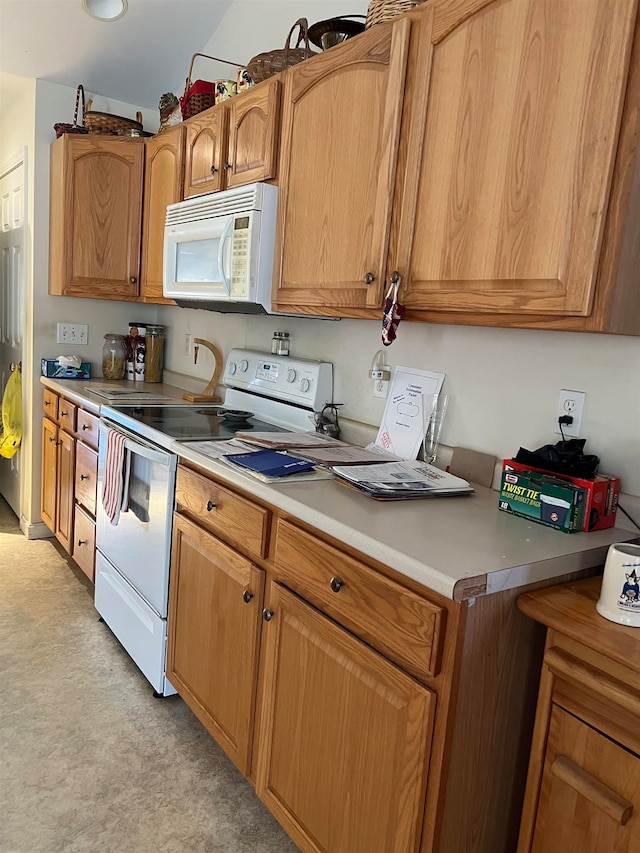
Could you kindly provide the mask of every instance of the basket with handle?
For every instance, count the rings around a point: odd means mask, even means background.
[[[83,86],[81,83],[77,88],[73,123],[63,122],[54,123],[54,129],[57,139],[64,134],[88,134],[88,128],[82,124],[78,125],[78,114],[81,100],[82,106],[81,121],[84,121],[85,103],[85,95]]]
[[[185,91],[179,100],[183,119],[185,120],[215,105],[215,83],[199,79],[192,83],[193,68],[196,57],[203,57],[232,66],[238,69],[244,67],[239,64],[201,53],[196,53],[192,56],[187,78],[185,84]]]
[[[366,28],[398,16],[421,4],[425,0],[370,0],[367,10],[365,25]]]
[[[316,54],[309,48],[308,23],[307,18],[299,18],[290,30],[284,48],[261,53],[253,57],[247,65],[247,71],[256,84]],[[291,47],[291,38],[296,28],[300,28],[295,47]]]
[[[117,135],[124,131],[138,131],[141,135],[143,131],[142,116],[140,111],[136,112],[136,120],[98,111],[91,111],[92,99],[88,99],[84,116],[84,122],[90,134],[98,134]]]

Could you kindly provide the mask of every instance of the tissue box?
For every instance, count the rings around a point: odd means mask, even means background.
[[[65,379],[90,379],[91,365],[89,362],[82,362],[80,368],[66,367],[59,364],[58,359],[51,359],[43,358],[41,361],[41,374],[46,377],[50,378]]]
[[[587,495],[583,527],[584,532],[609,528],[615,525],[618,500],[620,489],[620,478],[608,475],[598,475],[590,479],[577,478],[559,474],[532,467],[512,460],[503,460],[503,471],[521,471],[526,470],[549,475],[566,481],[587,491]]]
[[[583,530],[588,491],[556,475],[526,469],[519,471],[503,469],[499,502],[499,509],[560,530],[568,534]]]

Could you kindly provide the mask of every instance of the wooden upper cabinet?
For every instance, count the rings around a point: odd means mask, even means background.
[[[50,206],[50,265],[49,292],[56,295],[126,299],[137,298],[139,283],[144,147],[143,140],[112,137],[98,138],[94,135],[64,135],[51,145]]]
[[[404,168],[398,176],[388,273],[397,268],[403,279],[401,298],[409,316],[445,322],[607,329],[602,314],[592,317],[598,279],[608,275],[599,269],[627,84],[636,13],[636,0],[441,0],[427,6],[414,19],[421,32],[412,50],[402,142]]]
[[[291,68],[285,76],[276,261],[273,300],[275,309],[318,313],[379,306],[382,298],[410,28],[410,20],[404,16],[393,23],[380,24],[338,47]]]
[[[280,118],[281,83],[277,77],[249,89],[241,94],[209,109],[189,120],[186,125],[184,198],[272,178],[276,176]]]
[[[141,280],[140,294],[143,302],[175,303],[163,297],[163,250],[166,207],[181,200],[183,187],[184,141],[185,131],[183,124],[163,131],[145,142],[145,161]]]

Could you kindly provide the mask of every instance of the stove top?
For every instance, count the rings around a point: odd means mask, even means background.
[[[214,406],[193,407],[193,405],[186,404],[173,406],[135,405],[120,405],[111,408],[111,412],[105,411],[105,415],[125,426],[134,428],[134,424],[176,440],[195,440],[205,438],[211,440],[227,440],[234,437],[237,431],[281,431],[281,427],[270,424],[254,417],[244,420],[227,420],[223,415],[224,407]],[[158,440],[156,435],[147,437]]]

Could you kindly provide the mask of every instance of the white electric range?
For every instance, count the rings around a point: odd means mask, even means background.
[[[225,389],[223,405],[206,405],[173,401],[133,404],[110,404],[101,406],[96,524],[95,608],[153,686],[156,696],[176,693],[165,674],[170,556],[177,456],[170,450],[174,441],[225,440],[234,437],[237,431],[314,430],[314,415],[332,401],[333,387],[332,363],[272,355],[258,351],[233,348],[226,362],[223,379]],[[128,472],[116,524],[108,517],[102,499],[108,468],[107,439],[110,429],[124,434],[124,464]]]

